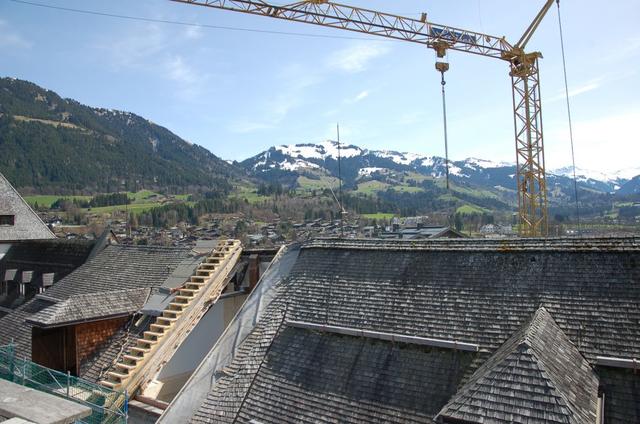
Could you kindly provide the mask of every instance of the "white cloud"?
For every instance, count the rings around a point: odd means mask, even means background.
[[[195,70],[192,69],[184,60],[181,56],[173,56],[165,59],[164,62],[168,77],[173,80],[183,84],[193,84],[197,82],[199,77]]]
[[[353,104],[361,101],[368,97],[370,93],[368,90],[363,90],[355,96],[353,97],[348,98],[344,100],[344,103],[349,104]]]
[[[0,48],[6,47],[11,48],[19,48],[28,49],[32,47],[32,43],[27,40],[18,33],[14,31],[6,21],[0,19]]]
[[[581,94],[589,92],[598,89],[602,83],[605,78],[603,77],[599,77],[586,82],[578,87],[569,89],[569,97],[571,98]],[[562,92],[546,100],[547,103],[550,103],[566,99],[566,94],[564,90]]]
[[[148,24],[141,27],[137,27],[136,30],[115,39],[111,37],[105,39],[97,44],[96,48],[107,52],[111,65],[116,69],[141,67],[146,68],[149,63],[155,61],[158,55],[166,49],[168,42],[168,37],[157,24]]]
[[[248,133],[275,128],[282,123],[291,111],[305,104],[305,94],[308,89],[319,84],[324,81],[324,75],[316,69],[298,64],[292,63],[284,66],[277,75],[277,89],[272,90],[275,94],[270,98],[262,102],[249,118],[245,117],[239,118],[228,126],[229,130],[236,133]],[[259,116],[259,119],[254,119],[254,116]]]
[[[372,60],[388,53],[390,49],[388,45],[382,42],[362,42],[353,43],[349,46],[334,53],[328,58],[327,65],[329,69],[335,69],[350,73],[355,73],[365,71]]]
[[[291,63],[284,66],[277,74],[273,97],[265,101],[248,117],[241,117],[227,126],[229,130],[236,133],[248,133],[272,129],[278,127],[294,109],[299,108],[308,103],[305,94],[309,93],[309,89],[323,83],[327,78],[328,71],[339,70],[346,72],[353,73],[364,71],[372,60],[387,53],[389,49],[384,43],[368,42],[361,42],[352,44],[348,47],[331,54],[325,61],[325,66],[308,66],[297,63]],[[354,97],[344,100],[345,103],[354,103],[364,100],[371,92],[367,90],[363,90]],[[329,116],[338,112],[340,108],[325,112],[325,116]],[[254,119],[255,115],[261,118]]]
[[[574,142],[576,158],[576,165],[581,168],[591,169],[599,171],[613,171],[626,168],[637,167],[640,154],[640,137],[637,131],[637,124],[640,120],[640,109],[633,109],[622,113],[605,116],[595,119],[574,122]],[[548,169],[558,168],[571,163],[569,135],[566,126],[562,127],[554,127],[545,133],[545,155]]]
[[[190,26],[184,31],[184,36],[186,39],[193,40],[199,39],[203,37],[203,32],[201,27],[195,26]]]
[[[240,134],[244,134],[251,133],[256,131],[260,131],[273,128],[275,126],[266,122],[254,122],[244,119],[233,122],[230,124],[228,128],[231,132]]]
[[[201,94],[211,76],[208,72],[200,71],[183,55],[183,47],[190,37],[196,37],[193,31],[180,32],[176,38],[174,31],[156,24],[146,24],[135,28],[115,41],[110,38],[102,40],[96,47],[106,52],[106,59],[115,70],[132,69],[146,74],[151,70],[161,77],[173,83],[172,90],[175,96],[187,101],[193,100]]]
[[[241,118],[231,123],[228,128],[232,132],[243,134],[275,128],[284,120],[291,110],[299,106],[301,103],[297,90],[292,90],[279,94],[275,97],[265,102],[261,107],[260,119]]]

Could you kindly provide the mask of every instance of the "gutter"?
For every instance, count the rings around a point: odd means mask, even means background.
[[[596,365],[608,367],[632,369],[636,370],[640,369],[640,360],[634,358],[628,359],[623,358],[609,357],[597,356],[596,361]]]
[[[473,352],[479,351],[479,345],[477,344],[462,342],[454,340],[448,340],[406,335],[395,333],[390,333],[335,326],[296,321],[287,321],[286,325],[290,327],[306,329],[353,336],[359,337],[363,337],[394,342],[436,347],[466,351]]]

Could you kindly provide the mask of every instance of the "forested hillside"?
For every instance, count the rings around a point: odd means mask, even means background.
[[[142,188],[161,189],[177,193],[201,187],[229,190],[229,178],[241,177],[242,172],[200,146],[189,143],[166,129],[132,113],[88,107],[70,99],[64,99],[55,93],[29,82],[3,77],[0,84],[0,171],[16,186],[24,190],[44,193],[87,192],[110,192],[120,190],[136,191]]]

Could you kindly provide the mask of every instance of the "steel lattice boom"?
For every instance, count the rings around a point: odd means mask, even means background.
[[[526,236],[547,235],[547,206],[538,61],[540,53],[525,53],[524,48],[555,0],[547,0],[516,46],[512,46],[504,38],[428,22],[424,13],[419,20],[386,13],[334,3],[324,0],[308,0],[285,5],[279,5],[260,0],[171,0],[177,2],[203,6],[340,29],[422,44],[434,49],[440,54],[449,49],[500,59],[509,62],[512,81],[517,163],[517,185],[519,205],[519,233]]]

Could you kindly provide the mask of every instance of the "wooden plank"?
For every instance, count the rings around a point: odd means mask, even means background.
[[[210,308],[212,301],[216,301],[224,289],[228,273],[232,271],[239,259],[243,247],[238,243],[226,253],[226,258],[219,264],[219,268],[206,280],[204,285],[193,299],[188,307],[184,309],[177,321],[173,323],[172,327],[156,345],[151,347],[151,351],[145,355],[145,359],[140,369],[135,371],[128,379],[123,382],[121,389],[126,389],[130,393],[134,393],[140,386],[143,391],[145,387],[160,372],[162,368],[172,357],[193,329]]]

